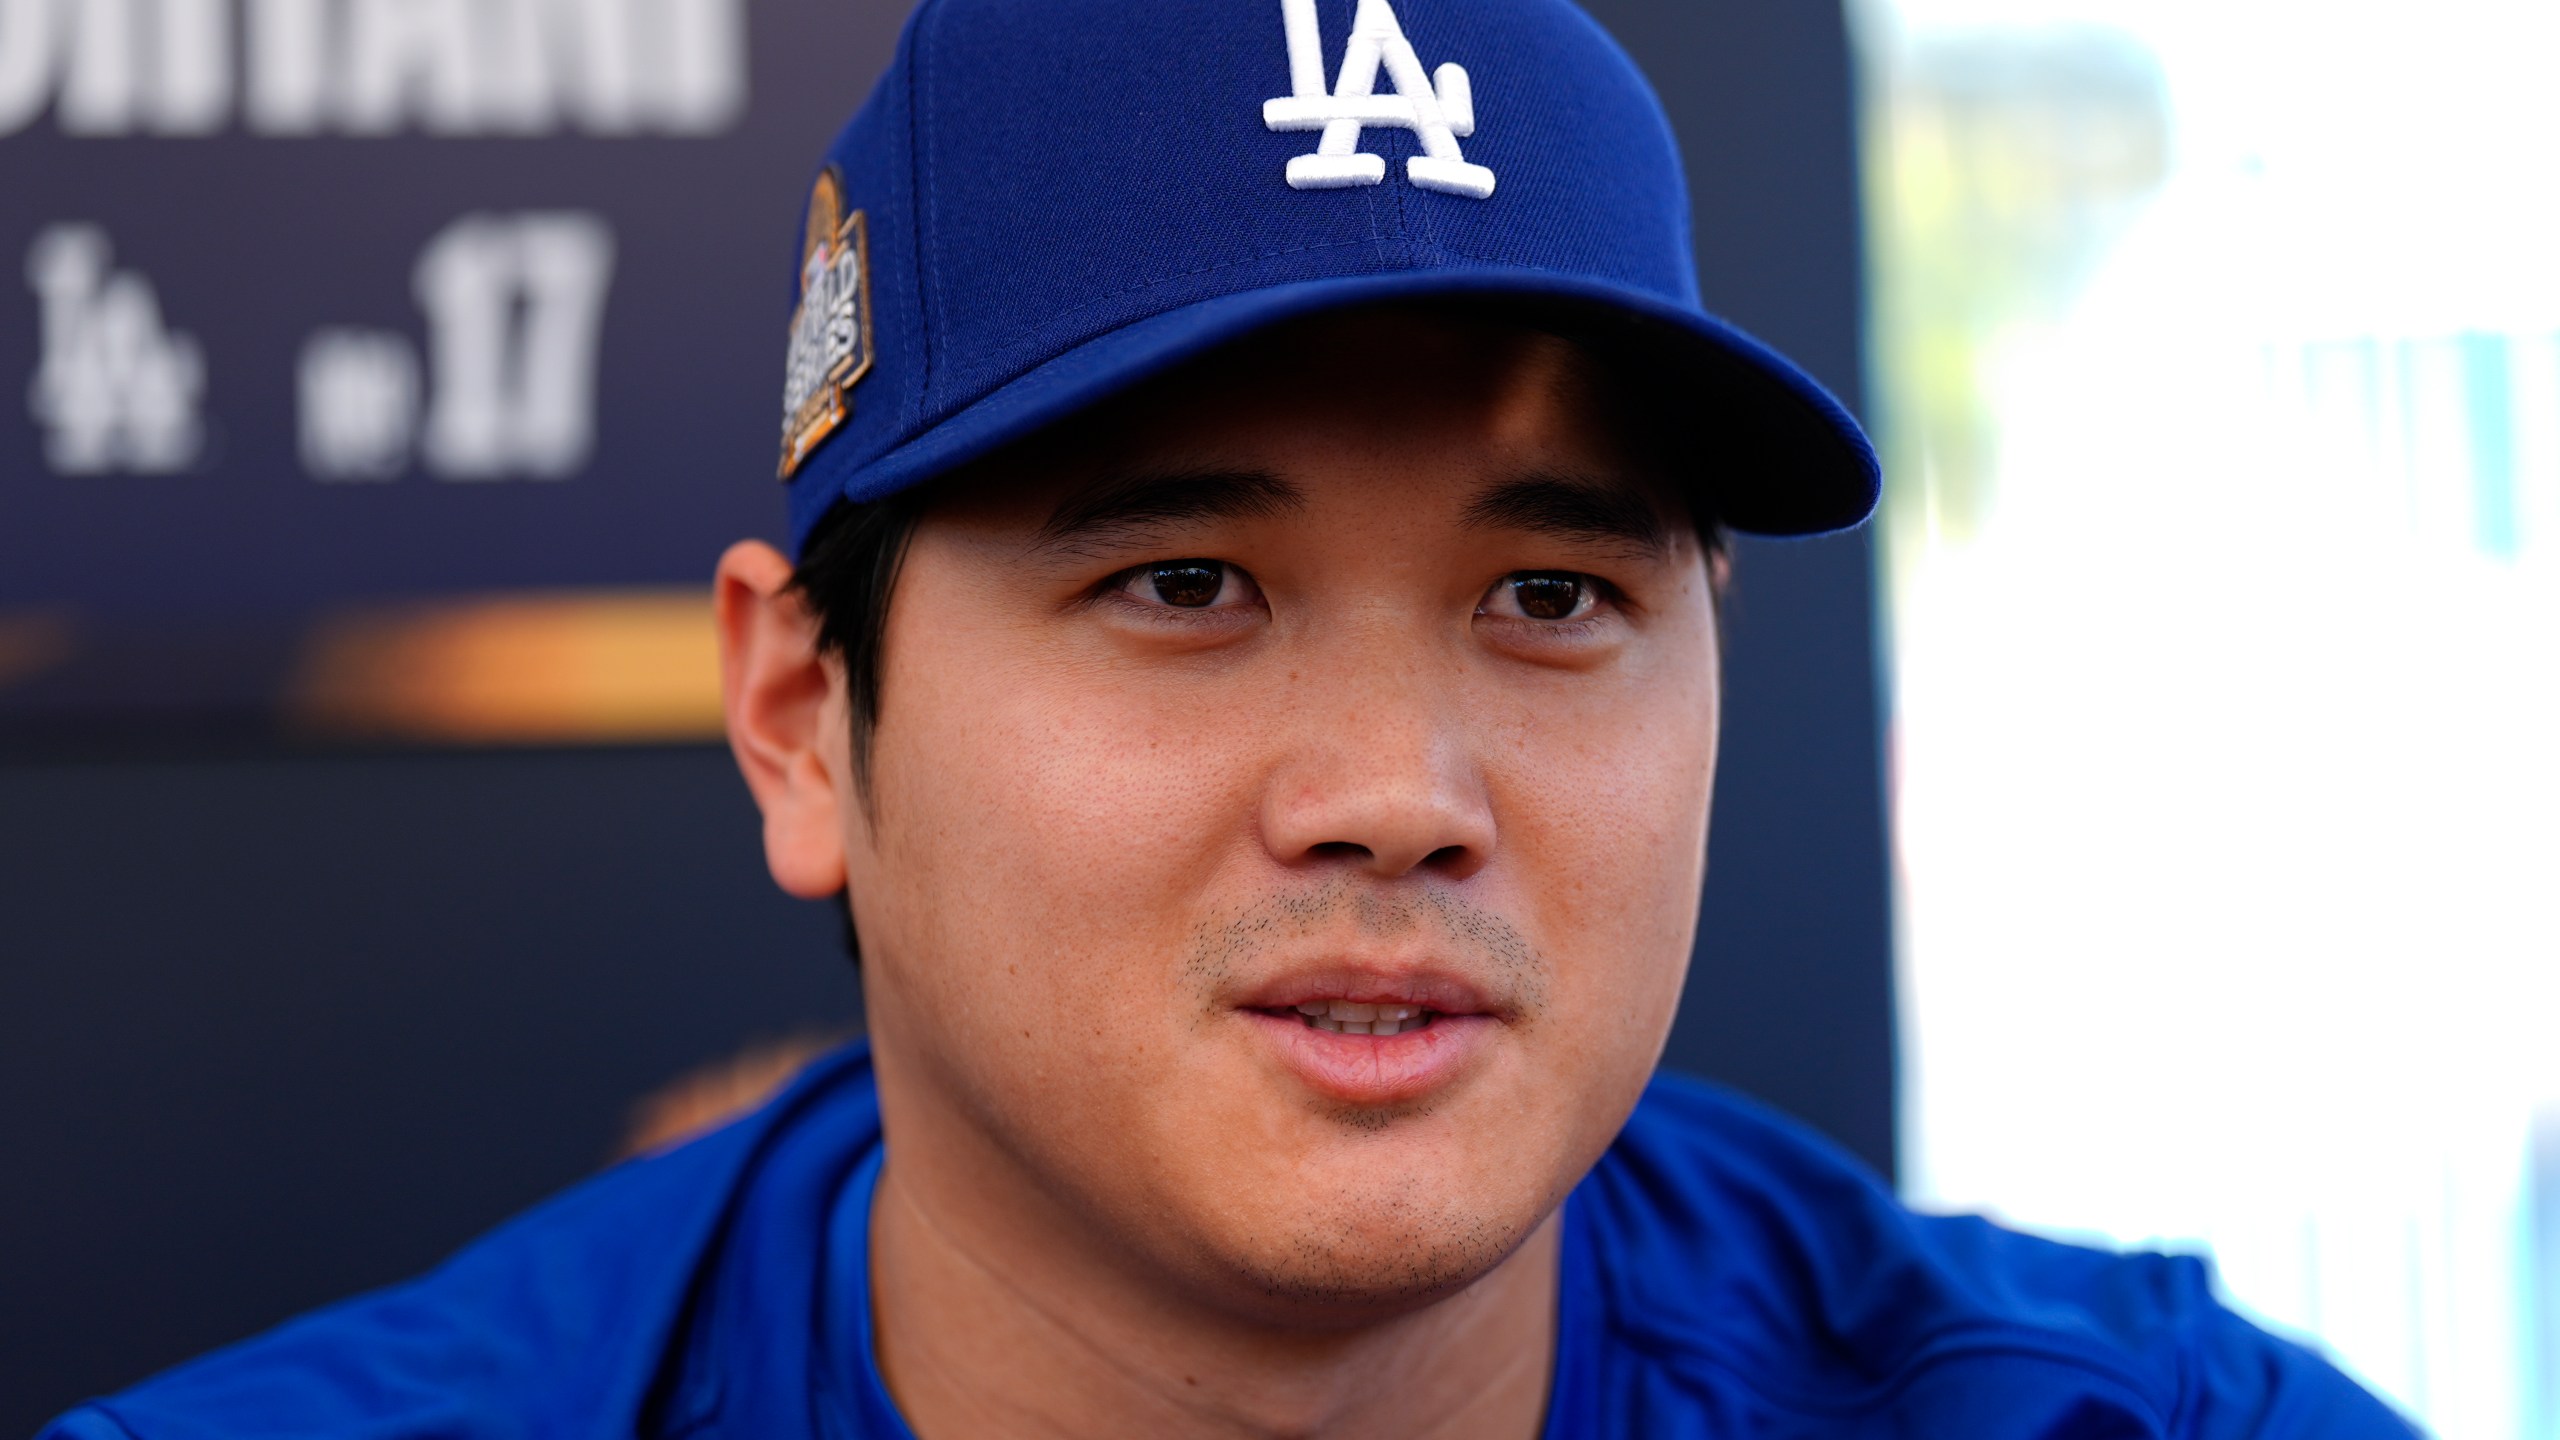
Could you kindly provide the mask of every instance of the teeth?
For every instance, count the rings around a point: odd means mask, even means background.
[[[1342,1001],[1302,1003],[1295,1007],[1310,1027],[1334,1033],[1389,1036],[1420,1028],[1427,1023],[1427,1011],[1421,1006],[1394,1004],[1372,1004]]]

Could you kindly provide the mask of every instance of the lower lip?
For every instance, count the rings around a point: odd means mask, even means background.
[[[1387,1106],[1415,1102],[1453,1082],[1490,1040],[1497,1021],[1485,1014],[1435,1016],[1429,1024],[1388,1036],[1358,1035],[1315,1029],[1296,1016],[1248,1010],[1245,1014],[1272,1042],[1282,1061],[1310,1087],[1337,1101],[1366,1106]]]

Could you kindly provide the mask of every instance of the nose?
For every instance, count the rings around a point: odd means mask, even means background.
[[[1474,758],[1455,697],[1407,687],[1390,699],[1364,686],[1335,688],[1335,694],[1367,692],[1349,703],[1317,701],[1303,709],[1304,722],[1285,761],[1273,773],[1263,802],[1262,827],[1265,846],[1274,859],[1293,868],[1340,864],[1380,878],[1398,878],[1419,870],[1461,880],[1484,868],[1495,850],[1496,822],[1485,778]]]

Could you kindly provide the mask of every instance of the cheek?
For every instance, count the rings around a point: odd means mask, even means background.
[[[1710,806],[1717,728],[1711,678],[1686,686],[1648,687],[1640,703],[1519,708],[1493,754],[1488,776],[1502,811],[1504,871],[1555,960],[1558,1021],[1576,1026],[1582,1039],[1624,1050],[1648,1070],[1677,1001],[1693,938]]]
[[[1122,1049],[1109,1036],[1122,1022],[1161,1025],[1204,893],[1223,859],[1247,838],[1249,760],[1236,754],[1237,731],[1205,722],[1206,712],[1057,663],[951,649],[897,668],[886,684],[931,697],[930,709],[885,710],[874,758],[879,847],[861,868],[886,887],[876,914],[899,954],[884,958],[946,1036],[992,1063],[1003,1055],[1073,1051],[1083,1066]]]

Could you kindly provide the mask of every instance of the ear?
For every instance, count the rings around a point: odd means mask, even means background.
[[[817,619],[789,584],[793,568],[781,554],[763,542],[747,541],[732,546],[721,558],[715,581],[715,611],[720,643],[724,710],[731,749],[761,812],[769,870],[783,890],[802,899],[837,895],[846,885],[843,814],[851,742],[839,670],[820,652]]]

